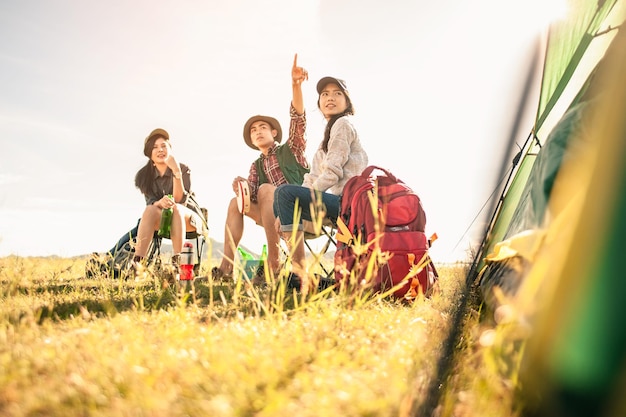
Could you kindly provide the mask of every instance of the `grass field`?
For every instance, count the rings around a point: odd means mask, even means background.
[[[507,345],[493,343],[492,331],[479,320],[480,310],[465,286],[466,265],[439,265],[439,290],[429,298],[420,298],[410,305],[373,297],[355,297],[340,292],[312,293],[303,298],[277,287],[261,290],[242,285],[241,281],[224,283],[199,280],[187,288],[163,287],[161,278],[148,271],[136,280],[113,280],[101,275],[87,280],[84,273],[86,258],[67,259],[0,257],[0,416],[345,416],[515,416],[512,395],[515,379],[505,358]],[[205,274],[212,265],[207,261],[202,264]]]

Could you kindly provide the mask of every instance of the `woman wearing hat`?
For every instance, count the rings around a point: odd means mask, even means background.
[[[232,184],[235,195],[240,192],[243,183],[249,196],[249,202],[245,204],[238,203],[237,196],[229,202],[225,227],[224,246],[224,253],[219,266],[212,269],[212,275],[214,279],[232,278],[234,252],[242,238],[244,229],[244,214],[252,219],[259,225],[264,227],[267,240],[267,264],[272,273],[277,272],[280,266],[279,236],[274,226],[275,220],[273,208],[274,191],[280,184],[301,184],[305,175],[310,169],[305,155],[306,145],[306,117],[301,86],[302,82],[308,79],[308,72],[297,64],[297,54],[295,54],[291,73],[293,94],[290,106],[290,118],[289,137],[286,143],[280,144],[282,137],[282,130],[278,121],[273,117],[260,115],[250,117],[245,124],[243,130],[244,141],[251,149],[262,152],[250,167],[248,178],[236,177]],[[264,275],[260,273],[257,279],[264,279]]]
[[[302,292],[305,293],[308,288],[305,284],[306,272],[303,262],[305,258],[302,220],[312,221],[311,203],[321,201],[325,217],[335,223],[339,213],[339,197],[347,181],[352,177],[360,174],[368,166],[368,156],[361,144],[358,133],[353,123],[352,117],[354,109],[344,80],[332,77],[323,77],[317,84],[318,99],[317,104],[326,121],[324,137],[313,157],[310,173],[304,176],[303,185],[283,185],[277,188],[274,197],[274,213],[277,218],[276,223],[278,230],[288,243],[295,228],[296,231],[296,245],[290,249],[295,272],[302,280]],[[297,203],[301,213],[300,223],[294,226],[294,210]]]
[[[145,166],[138,171],[135,178],[135,184],[145,197],[146,207],[139,221],[134,261],[132,267],[135,273],[138,265],[145,257],[154,234],[159,228],[162,210],[170,208],[173,210],[170,235],[173,250],[172,265],[176,270],[180,264],[180,256],[187,231],[197,231],[205,235],[204,221],[202,217],[188,206],[191,193],[191,183],[190,170],[188,166],[177,161],[172,153],[172,149],[168,132],[162,129],[155,129],[146,138],[144,142],[144,155],[149,158]]]

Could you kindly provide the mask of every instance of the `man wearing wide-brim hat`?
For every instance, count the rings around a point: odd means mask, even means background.
[[[276,118],[263,115],[256,115],[249,118],[244,125],[243,136],[245,143],[255,151],[260,151],[260,155],[251,165],[247,179],[239,176],[233,180],[232,187],[236,196],[229,202],[225,228],[224,253],[219,266],[212,269],[213,279],[232,279],[234,252],[243,236],[245,215],[264,228],[267,240],[267,261],[270,273],[276,274],[280,267],[279,235],[274,225],[275,219],[273,210],[274,192],[277,186],[284,184],[302,184],[304,176],[309,170],[309,165],[305,155],[306,145],[306,117],[301,87],[301,83],[308,79],[308,73],[304,68],[297,66],[297,53],[291,70],[293,95],[290,107],[290,123],[288,140],[282,144],[282,128]],[[247,277],[257,283],[266,281],[263,271],[259,270],[256,277]]]

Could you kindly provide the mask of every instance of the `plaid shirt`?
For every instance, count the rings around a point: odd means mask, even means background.
[[[293,154],[300,165],[304,167],[308,167],[308,162],[305,155],[306,147],[306,139],[305,135],[306,127],[306,111],[301,115],[297,114],[293,104],[290,104],[290,117],[289,138],[286,144],[290,149]],[[280,167],[276,152],[279,146],[284,146],[275,143],[269,150],[267,155],[261,154],[261,159],[264,172],[270,183],[277,187],[277,186],[288,183]],[[255,203],[259,200],[257,198],[259,186],[259,175],[257,171],[255,163],[253,162],[250,169],[248,180],[250,191],[250,200]]]

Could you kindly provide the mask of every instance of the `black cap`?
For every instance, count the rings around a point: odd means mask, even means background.
[[[144,143],[144,155],[150,158],[151,156],[152,146],[148,146],[151,139],[155,138],[162,137],[166,140],[169,141],[169,136],[168,132],[163,129],[159,128],[155,129],[145,138]]]
[[[347,92],[347,86],[345,81],[344,80],[329,76],[326,76],[319,80],[317,84],[317,91],[320,95],[323,89],[327,84],[332,83],[336,84],[341,88],[344,93]]]

